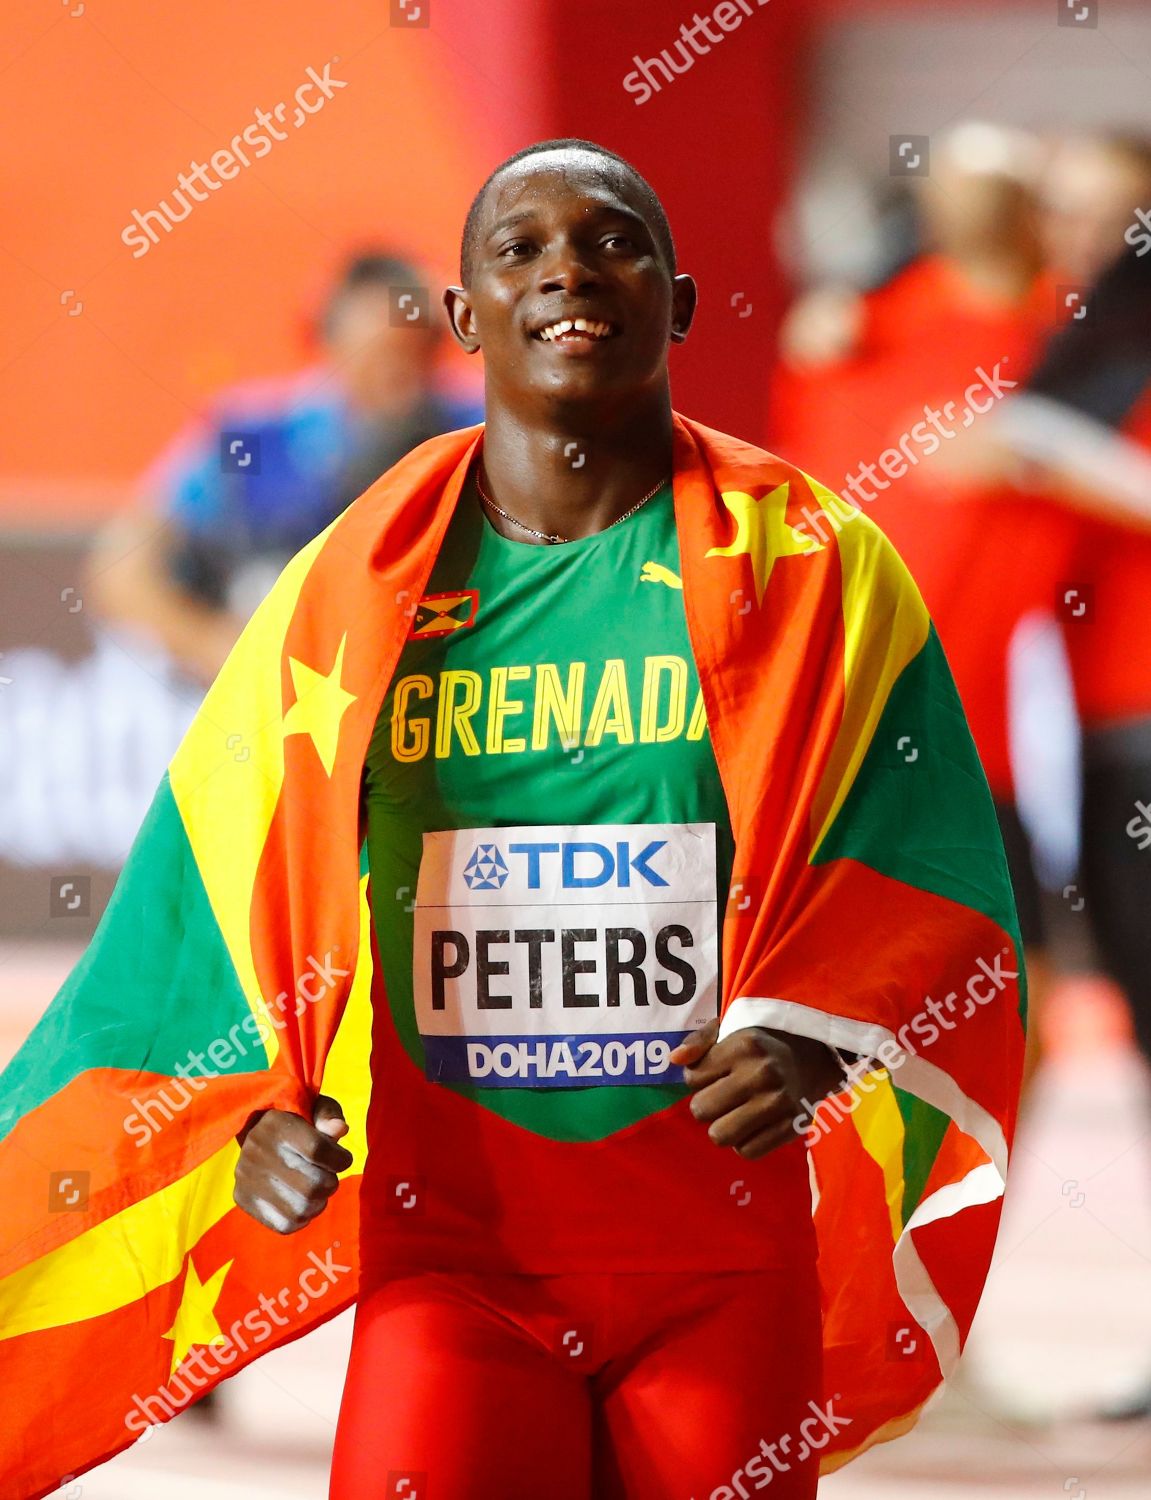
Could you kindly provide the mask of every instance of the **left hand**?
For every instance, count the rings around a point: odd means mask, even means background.
[[[798,1137],[796,1121],[812,1105],[839,1086],[843,1078],[835,1055],[824,1045],[811,1039],[754,1026],[740,1029],[718,1043],[719,1020],[715,1018],[670,1053],[670,1063],[684,1067],[685,1081],[693,1096],[690,1107],[695,1118],[709,1125],[709,1136],[715,1144],[734,1148],[745,1159],[756,1159]]]

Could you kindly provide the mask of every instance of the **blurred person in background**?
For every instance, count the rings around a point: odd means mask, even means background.
[[[886,285],[866,295],[838,287],[801,300],[784,330],[773,445],[786,452],[798,440],[849,481],[888,444],[907,462],[906,472],[869,474],[871,494],[857,481],[844,490],[884,527],[914,574],[937,621],[1001,815],[1028,954],[1033,1016],[1048,984],[1034,864],[1027,834],[1014,809],[1009,743],[1008,653],[1016,626],[1033,609],[1057,614],[1062,623],[1082,734],[1080,861],[1086,905],[1101,964],[1128,996],[1140,1052],[1151,1059],[1151,863],[1144,852],[1151,837],[1151,206],[1151,142],[1125,134],[1065,139],[1035,174],[1033,151],[1011,153],[1023,191],[1013,193],[1001,174],[975,169],[966,147],[980,140],[964,127],[947,139],[940,169],[923,183],[924,228],[932,249]],[[957,398],[969,371],[996,359],[1014,383],[985,415],[956,416],[953,441],[907,447],[914,417]],[[1151,1383],[1106,1413],[1118,1419],[1151,1415]],[[1029,1034],[1029,1070],[1040,1061],[1042,1032],[1035,1024]]]
[[[1020,617],[1034,608],[1049,609],[1070,545],[1071,521],[1054,525],[1046,507],[994,477],[967,476],[951,458],[951,451],[1034,366],[1053,323],[1056,285],[1046,270],[1038,187],[1044,154],[1038,141],[1024,133],[974,122],[959,126],[934,146],[932,176],[917,180],[924,250],[875,289],[817,288],[800,298],[782,329],[780,363],[772,394],[770,445],[784,454],[800,452],[885,530],[917,580],[946,650],[997,806],[1012,871],[1033,1001],[1047,982],[1039,888],[1029,845],[1018,814],[1009,748],[1007,679],[1010,642]]]
[[[134,630],[162,646],[191,678],[205,685],[214,678],[248,618],[287,561],[396,461],[431,436],[481,420],[481,403],[454,398],[441,387],[440,364],[445,335],[426,307],[426,277],[416,266],[388,252],[372,251],[350,259],[337,280],[321,320],[322,362],[284,379],[251,382],[223,392],[206,415],[181,433],[141,481],[142,507],[113,521],[98,538],[90,562],[88,592],[105,619]]]
[[[1151,835],[1151,272],[1151,139],[1114,135],[1066,141],[1053,155],[1047,186],[1049,247],[1063,302],[1075,309],[1023,391],[1006,404],[968,457],[971,464],[1024,494],[1044,497],[1054,525],[1076,525],[1073,553],[1063,578],[1066,606],[1061,614],[1082,734],[1081,871],[1086,907],[1101,964],[1127,996],[1142,1057],[1151,1061],[1151,868],[1146,851]],[[1105,1414],[1119,1419],[1151,1416],[1151,1381]]]
[[[192,423],[149,470],[140,487],[145,506],[111,522],[98,538],[89,562],[89,595],[102,616],[159,644],[192,680],[205,686],[214,678],[248,618],[289,559],[399,459],[428,438],[481,419],[481,404],[455,400],[439,388],[443,329],[418,299],[427,279],[413,264],[384,251],[370,251],[348,261],[331,292],[320,323],[323,362],[283,379],[250,382],[221,393],[204,419]],[[189,1408],[201,1416],[217,1416],[222,1394],[213,1390]]]

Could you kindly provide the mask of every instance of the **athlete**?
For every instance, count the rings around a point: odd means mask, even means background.
[[[332,1500],[425,1493],[461,1500],[610,1500],[770,1491],[787,1500],[811,1500],[822,1442],[809,1426],[821,1389],[821,1310],[807,1157],[796,1120],[842,1083],[847,1056],[823,1040],[753,1021],[721,1030],[716,1018],[717,934],[737,853],[689,639],[673,495],[668,345],[686,339],[696,305],[694,281],[678,271],[665,213],[649,185],[619,156],[569,139],[528,148],[501,165],[478,192],[463,229],[461,281],[444,298],[460,346],[485,358],[487,426],[380,710],[361,783],[375,957],[387,994],[375,1009],[368,1156],[362,1191],[361,1292],[332,1470]],[[350,1160],[340,1102],[321,1096],[312,1118],[272,1109],[248,1124],[236,1174],[236,1202],[269,1229],[291,1234],[321,1214]],[[606,1005],[663,1009],[683,1042],[613,1037],[586,986],[600,984]],[[566,1042],[573,1010],[585,1016],[599,1082],[582,1085]],[[600,894],[610,865],[636,905]],[[669,1064],[683,1068],[684,1085],[660,1080]],[[574,703],[590,705],[577,735]]]

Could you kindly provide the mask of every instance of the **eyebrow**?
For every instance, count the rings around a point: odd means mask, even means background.
[[[627,206],[599,202],[593,206],[592,213],[597,216],[622,218],[641,228],[650,236],[652,232],[643,216]],[[538,213],[534,210],[523,210],[505,215],[491,227],[484,238],[489,241],[498,234],[516,225],[535,218]]]
[[[495,223],[489,230],[485,238],[489,239],[498,233],[517,224],[535,217],[534,211],[526,210],[507,215]]]

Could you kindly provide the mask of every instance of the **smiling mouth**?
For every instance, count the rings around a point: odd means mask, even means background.
[[[598,342],[614,337],[618,331],[614,325],[607,321],[582,318],[560,319],[535,331],[531,336],[540,341],[559,344]]]

